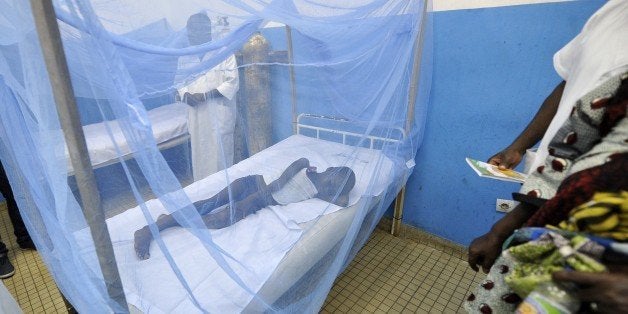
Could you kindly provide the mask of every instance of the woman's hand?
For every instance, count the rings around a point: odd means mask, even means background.
[[[523,152],[519,150],[509,147],[496,154],[490,158],[489,157],[488,163],[492,165],[498,166],[501,170],[507,169],[511,169],[518,165],[522,158]]]
[[[473,270],[478,271],[479,269],[478,265],[482,267],[482,270],[486,273],[488,273],[493,264],[501,252],[501,247],[504,241],[504,240],[493,232],[489,232],[473,240],[468,249],[468,261],[469,265]]]
[[[553,274],[553,280],[560,282],[570,282],[576,284],[578,288],[574,294],[583,302],[590,302],[592,310],[602,313],[628,313],[628,275],[617,273],[593,273],[570,271],[561,271]]]

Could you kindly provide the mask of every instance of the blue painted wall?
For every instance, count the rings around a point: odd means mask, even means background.
[[[577,1],[551,4],[542,4],[483,9],[434,12],[434,67],[431,98],[423,144],[416,156],[417,165],[407,185],[408,192],[405,203],[404,222],[428,232],[467,246],[472,239],[486,232],[502,215],[495,211],[496,198],[510,198],[512,192],[518,190],[518,184],[479,178],[466,164],[464,158],[469,157],[485,160],[509,144],[529,122],[543,100],[561,79],[553,70],[552,55],[579,32],[589,16],[602,5],[604,1]]]
[[[423,143],[417,154],[415,171],[408,181],[405,205],[404,222],[428,232],[467,246],[472,239],[488,230],[493,223],[502,216],[494,210],[496,198],[510,198],[510,193],[519,189],[517,184],[480,178],[465,164],[464,157],[487,158],[510,143],[532,117],[545,97],[561,79],[553,72],[552,55],[578,33],[587,18],[604,3],[596,0],[439,12],[434,13],[432,90]],[[290,122],[288,73],[286,68],[273,68],[273,138],[275,142],[291,134]],[[283,28],[263,30],[275,50],[285,49],[285,34]],[[298,34],[294,34],[295,42],[299,41]]]

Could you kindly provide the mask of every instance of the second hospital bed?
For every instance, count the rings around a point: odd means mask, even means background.
[[[83,130],[89,153],[91,163],[94,168],[98,168],[119,162],[119,158],[127,159],[132,156],[131,150],[117,121],[113,120],[104,122],[94,123],[83,126]],[[154,138],[160,150],[176,146],[189,141],[188,126],[188,105],[180,102],[170,103],[147,111],[153,133]],[[66,147],[65,152],[68,169],[72,170],[71,160]]]

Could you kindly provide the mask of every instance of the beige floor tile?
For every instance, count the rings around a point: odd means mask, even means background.
[[[355,303],[354,308],[363,308],[365,313],[458,313],[462,311],[462,304],[474,284],[482,280],[483,276],[472,271],[458,253],[453,250],[445,248],[439,249],[439,244],[430,243],[429,239],[418,242],[402,238],[394,237],[380,230],[376,230],[369,241],[339,278],[328,296],[328,300],[333,300],[342,294],[343,289],[349,286],[366,287],[373,293],[367,294],[359,289],[357,293],[358,300],[352,299]],[[322,309],[328,312],[345,313],[338,308],[328,310],[329,302]],[[354,268],[369,274],[363,276],[354,274]]]
[[[12,294],[22,309],[25,314],[34,313],[65,313],[65,306],[61,296],[37,251],[27,250],[21,250],[16,244],[11,223],[8,217],[8,213],[6,209],[6,205],[3,201],[0,205],[0,237],[9,250],[8,254],[11,262],[14,266],[16,270],[15,275],[10,278],[3,280],[3,283]],[[59,303],[63,305],[60,312],[58,306]]]

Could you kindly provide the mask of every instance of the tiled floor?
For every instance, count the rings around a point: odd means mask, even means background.
[[[485,276],[475,273],[460,256],[447,249],[442,250],[402,238],[395,237],[381,230],[375,230],[371,238],[345,271],[337,280],[322,309],[322,313],[457,313],[463,311],[461,305],[472,286],[475,287]]]
[[[456,313],[462,311],[461,305],[471,286],[476,284],[485,277],[470,270],[460,253],[433,243],[419,242],[393,236],[381,230],[376,230],[369,241],[343,273],[337,280],[322,309],[321,313]],[[65,306],[55,284],[36,251],[22,251],[16,246],[5,204],[0,206],[0,236],[9,247],[9,257],[16,269],[16,274],[3,282],[22,308],[25,313],[66,313]]]
[[[25,313],[67,313],[64,302],[51,276],[38,253],[33,250],[21,250],[15,242],[12,226],[6,208],[6,203],[3,202],[0,206],[0,237],[5,244],[9,249],[9,258],[16,270],[15,275],[10,278],[2,280],[4,284]]]

